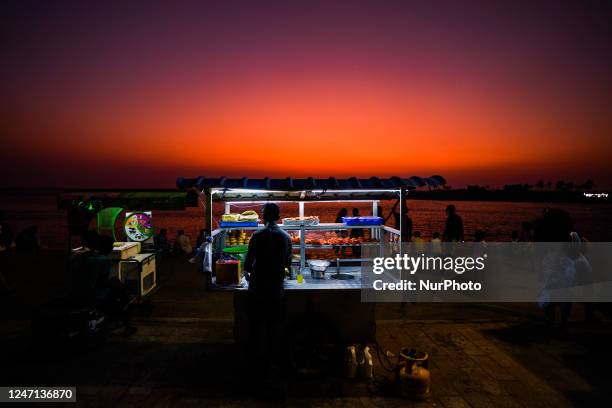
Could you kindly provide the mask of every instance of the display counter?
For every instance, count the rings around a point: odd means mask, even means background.
[[[361,272],[359,267],[341,267],[340,272],[344,275],[353,276],[353,279],[335,279],[332,277],[336,274],[335,268],[329,268],[324,279],[313,279],[310,275],[310,271],[307,269],[301,272],[305,280],[301,283],[298,283],[297,279],[286,280],[284,284],[285,291],[302,290],[332,290],[361,289]]]
[[[326,273],[325,279],[315,279],[311,277],[308,269],[303,270],[304,281],[300,284],[297,279],[288,279],[284,281],[284,287],[285,291],[311,290],[346,290],[348,289],[357,290],[361,289],[361,273],[359,267],[341,267],[341,274],[348,275],[355,277],[352,279],[335,279],[332,277],[337,271]],[[211,290],[216,291],[244,291],[248,290],[248,283],[244,278],[240,284],[234,285],[223,285],[217,284],[216,279],[213,278]],[[333,270],[336,268],[329,268]]]
[[[323,337],[337,345],[343,344],[366,343],[374,340],[376,329],[374,303],[361,303],[361,263],[364,259],[361,255],[382,253],[387,240],[393,239],[396,231],[381,225],[349,225],[345,223],[318,223],[318,217],[304,217],[310,220],[317,218],[315,223],[299,223],[299,217],[294,217],[291,224],[279,223],[278,227],[288,232],[291,238],[294,255],[290,273],[284,283],[285,295],[285,333],[289,345],[298,344],[305,332],[321,332]],[[239,285],[213,285],[214,289],[234,292],[234,338],[239,345],[246,345],[249,337],[249,321],[248,282],[243,278]],[[216,253],[228,253],[229,248],[246,250],[252,232],[266,227],[262,224],[241,225],[235,222],[230,225],[224,224],[213,232]],[[330,261],[323,278],[312,277],[308,262],[314,259]],[[350,233],[353,228],[361,230],[359,236]],[[304,280],[297,280],[299,270]],[[366,246],[370,250],[361,252]]]
[[[293,225],[276,224],[290,234],[294,251],[299,255],[299,270],[305,270],[308,259],[326,259],[332,263],[332,267],[339,268],[343,265],[359,263],[365,259],[361,257],[363,247],[368,247],[375,250],[367,252],[382,254],[384,250],[385,242],[395,239],[399,236],[395,230],[382,225],[349,225],[341,223],[322,223],[315,225]],[[249,226],[235,226],[221,227],[213,232],[216,252],[221,252],[225,248],[235,245],[248,245],[249,233],[264,228],[263,224]],[[351,237],[350,231],[354,229],[361,230],[362,236],[358,237]],[[291,279],[296,278],[292,272]]]

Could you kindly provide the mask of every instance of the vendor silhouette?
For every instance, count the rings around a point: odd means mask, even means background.
[[[285,276],[285,268],[289,268],[291,263],[292,250],[290,237],[286,232],[279,228],[276,222],[280,217],[280,210],[277,204],[268,203],[263,206],[263,216],[265,227],[252,235],[244,265],[245,272],[249,283],[249,341],[251,349],[251,355],[267,376],[269,370],[272,357],[276,348],[275,340],[279,337],[278,331],[283,314],[284,305],[283,298],[283,283]]]

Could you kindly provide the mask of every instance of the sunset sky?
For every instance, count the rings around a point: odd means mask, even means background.
[[[176,176],[401,176],[441,174],[454,186],[567,179],[580,183],[590,176],[601,188],[612,185],[612,11],[611,2],[478,1],[326,1],[253,1],[104,2],[2,1],[0,122],[2,186],[173,187]]]

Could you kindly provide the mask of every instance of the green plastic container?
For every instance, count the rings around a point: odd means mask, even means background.
[[[239,245],[241,246],[237,246],[227,247],[222,250],[223,253],[231,256],[239,260],[243,264],[246,258],[246,255],[248,251],[248,246],[246,245]]]

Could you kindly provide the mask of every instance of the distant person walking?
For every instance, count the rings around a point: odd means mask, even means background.
[[[402,218],[404,219],[404,224],[405,228],[401,232],[401,242],[409,242],[412,240],[413,228],[413,222],[409,215],[409,211],[407,207],[403,205],[401,217],[399,212],[397,210],[397,203],[393,208],[387,219],[392,216],[394,217],[394,228],[400,231]]]
[[[573,303],[567,302],[557,302],[551,301],[551,294],[555,291],[566,290],[574,285],[576,277],[576,260],[579,256],[566,249],[572,246],[560,244],[556,246],[546,247],[541,266],[544,280],[544,284],[539,296],[538,303],[544,310],[545,316],[550,327],[554,326],[558,308],[560,312],[560,331],[565,331]],[[535,242],[549,242],[566,243],[572,241],[573,221],[566,211],[558,209],[552,209],[547,207],[544,211],[544,215],[537,221],[534,231]]]
[[[443,238],[445,242],[459,242],[464,240],[464,230],[463,221],[461,217],[456,214],[456,207],[451,204],[446,207],[446,213],[447,217],[444,231]]]

